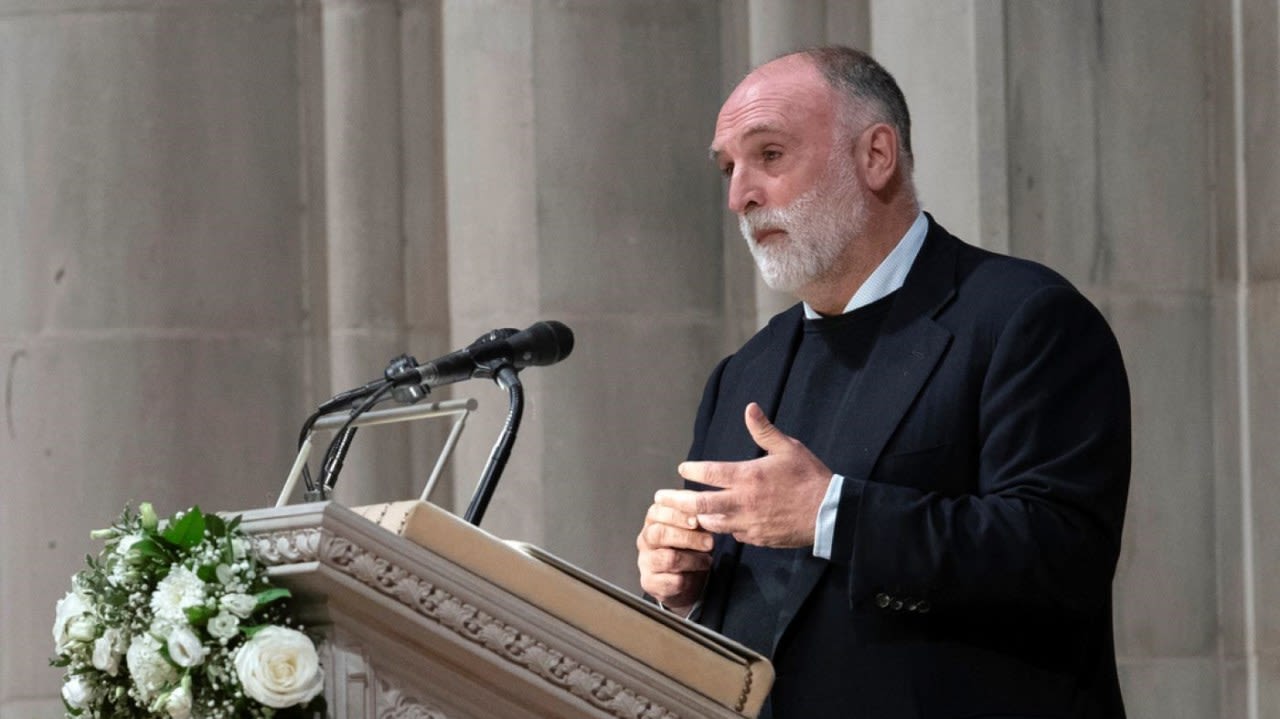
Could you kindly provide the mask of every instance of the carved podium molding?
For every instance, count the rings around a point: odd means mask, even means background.
[[[253,539],[254,548],[275,581],[290,588],[299,600],[303,620],[322,633],[330,717],[341,718],[449,719],[546,716],[627,719],[738,718],[750,686],[735,707],[725,707],[440,556],[382,528],[336,503],[322,503],[245,512],[243,526]]]

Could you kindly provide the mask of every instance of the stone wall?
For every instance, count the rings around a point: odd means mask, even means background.
[[[871,49],[900,80],[913,113],[918,182],[926,209],[973,243],[1046,262],[1076,282],[1107,314],[1121,341],[1133,385],[1136,461],[1114,611],[1124,687],[1131,717],[1250,719],[1280,715],[1280,481],[1280,204],[1280,1],[1092,0],[1074,3],[778,0],[0,0],[0,358],[5,369],[0,444],[0,719],[60,716],[56,672],[46,666],[52,605],[93,545],[86,536],[130,501],[231,510],[271,504],[288,468],[300,420],[324,397],[377,376],[395,353],[434,358],[492,328],[558,318],[574,328],[578,346],[563,365],[524,372],[529,405],[519,443],[483,524],[500,535],[534,542],[624,586],[635,586],[633,539],[653,490],[674,484],[702,383],[713,364],[789,301],[760,286],[705,154],[720,101],[750,66],[795,47],[834,41]],[[443,435],[437,427],[362,430],[338,489],[349,504],[418,494]],[[479,399],[437,503],[464,508],[506,411],[502,392],[478,381],[439,394]]]

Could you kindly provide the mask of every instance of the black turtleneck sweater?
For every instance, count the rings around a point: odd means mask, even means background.
[[[785,383],[774,423],[782,432],[801,441],[822,460],[831,444],[842,440],[838,427],[831,426],[830,420],[856,389],[882,323],[897,292],[875,302],[839,316],[804,320],[802,336]],[[797,560],[812,553],[812,546],[792,549],[773,549],[744,544],[735,574],[722,630],[724,634],[766,656],[772,656],[779,611]]]

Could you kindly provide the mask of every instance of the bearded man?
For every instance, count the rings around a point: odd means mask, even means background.
[[[878,719],[1004,717],[1123,718],[1112,639],[1111,586],[1119,550],[1130,465],[1128,385],[1117,343],[1100,313],[1062,277],[1039,265],[965,245],[921,210],[913,187],[907,104],[892,77],[867,54],[830,46],[786,56],[755,69],[731,94],[718,116],[711,152],[727,182],[728,200],[766,282],[801,299],[715,368],[702,398],[688,460],[677,468],[687,488],[658,491],[637,541],[642,586],[651,598],[772,658],[777,677],[763,716],[781,719],[829,717]]]

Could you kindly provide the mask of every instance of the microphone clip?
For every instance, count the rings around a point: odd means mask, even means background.
[[[475,368],[472,374],[473,378],[492,379],[505,391],[512,384],[519,381],[515,374],[519,371],[514,365],[511,360],[502,354],[498,354],[490,358],[486,358],[485,347],[493,346],[520,332],[514,328],[498,328],[489,331],[474,341],[471,346]]]
[[[402,354],[391,360],[384,372],[384,379],[393,384],[392,395],[393,399],[400,404],[411,405],[425,398],[430,393],[430,388],[424,383],[407,382],[403,381],[405,377],[414,375],[418,362],[412,355]]]

